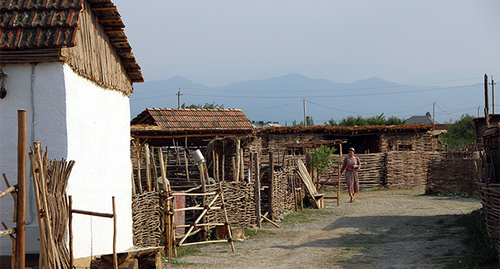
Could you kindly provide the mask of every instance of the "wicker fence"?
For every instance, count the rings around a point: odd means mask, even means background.
[[[474,183],[477,178],[475,170],[480,159],[450,158],[444,158],[442,159],[436,159],[429,164],[429,171],[427,179],[426,192],[430,193],[439,192],[459,191],[459,192],[471,194],[477,193],[477,185]]]
[[[230,225],[233,226],[238,226],[245,227],[251,224],[256,224],[254,189],[254,184],[249,184],[241,181],[239,182],[222,182],[222,187],[224,192],[225,204]],[[214,210],[207,213],[207,222],[225,222],[223,212],[220,210]],[[220,189],[218,184],[211,185],[207,185],[207,192],[216,192]],[[221,206],[220,198],[215,202],[214,206]]]
[[[294,195],[293,193],[295,186],[299,186],[298,178],[295,177],[294,172],[294,168],[290,166],[286,166],[285,168],[275,172],[274,187],[272,203],[273,215],[281,215],[288,211],[292,211],[294,208]]]
[[[152,191],[133,196],[132,203],[133,225],[133,238],[134,246],[143,247],[154,247],[159,246],[160,242],[161,232],[160,228],[161,224],[160,219],[160,204],[159,193]]]
[[[496,250],[498,258],[500,255],[500,195],[500,184],[498,183],[494,184],[478,183],[478,187],[481,198],[482,204],[484,210],[487,229],[493,246]]]

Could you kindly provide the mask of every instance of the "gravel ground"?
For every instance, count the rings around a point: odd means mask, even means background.
[[[481,207],[479,199],[431,196],[424,195],[424,189],[388,190],[365,191],[358,194],[354,203],[350,203],[347,193],[341,193],[341,203],[338,207],[335,200],[327,200],[325,209],[306,209],[300,214],[289,214],[281,224],[281,228],[277,228],[267,223],[251,238],[242,242],[235,242],[236,252],[232,252],[228,244],[216,244],[200,247],[198,252],[176,259],[176,264],[165,264],[164,268],[443,268],[446,263],[460,256],[464,250],[461,241],[464,237],[462,228],[453,223],[457,215],[466,214]]]

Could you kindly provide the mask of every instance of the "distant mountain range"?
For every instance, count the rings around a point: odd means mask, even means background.
[[[259,80],[254,80],[235,82],[219,87],[210,87],[179,76],[160,81],[150,81],[143,83],[134,84],[135,90],[131,97],[131,118],[135,117],[146,108],[177,108],[179,100],[186,105],[212,103],[222,105],[226,108],[235,108],[242,109],[251,121],[278,122],[283,125],[291,125],[294,120],[298,123],[304,119],[304,109],[303,104],[305,99],[306,115],[313,117],[314,124],[322,124],[330,119],[339,120],[350,115],[367,117],[382,114],[406,119],[414,115],[423,115],[427,112],[433,113],[433,103],[436,102],[436,120],[442,123],[451,119],[456,119],[466,113],[477,116],[477,107],[484,106],[483,85],[479,84],[448,87],[440,86],[413,86],[400,84],[374,77],[349,83],[338,83],[323,79],[313,79],[300,74],[290,74],[282,76]]]

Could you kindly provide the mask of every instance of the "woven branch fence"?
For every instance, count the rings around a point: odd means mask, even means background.
[[[272,202],[273,202],[272,206],[274,215],[281,215],[288,211],[292,211],[294,208],[294,202],[293,187],[299,185],[299,181],[294,175],[294,168],[290,166],[287,166],[283,169],[279,170],[275,172],[275,177],[273,183],[273,189],[274,189]]]
[[[146,192],[142,194],[134,195],[132,201],[133,231],[133,240],[134,246],[141,247],[156,247],[160,245],[161,231],[161,222],[160,201],[159,194],[154,191]]]
[[[449,158],[448,158],[442,159],[434,159],[429,165],[429,171],[427,179],[426,191],[427,193],[457,191],[470,194],[478,194],[476,182],[477,178],[476,168],[480,159]]]
[[[245,227],[256,223],[255,205],[254,188],[254,184],[249,184],[241,181],[239,182],[222,182],[222,186],[224,193],[225,207],[226,207],[228,219],[231,226],[236,226]],[[207,213],[207,222],[225,222],[223,211],[219,210],[214,210]],[[211,185],[207,185],[207,192],[219,192],[219,184],[213,184]],[[220,198],[219,197],[213,206],[221,206]]]
[[[493,247],[495,248],[497,253],[497,257],[500,257],[500,184],[498,183],[494,184],[478,183],[479,192],[480,194],[485,215],[486,224],[489,236],[492,242]]]

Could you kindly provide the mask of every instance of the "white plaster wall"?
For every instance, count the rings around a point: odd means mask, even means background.
[[[11,185],[17,184],[17,129],[18,121],[17,110],[22,109],[26,110],[27,118],[27,145],[28,151],[34,140],[42,140],[43,146],[49,146],[49,157],[61,159],[67,155],[66,114],[66,109],[63,73],[62,63],[42,63],[35,64],[0,65],[1,69],[8,75],[5,87],[7,91],[7,97],[0,100],[0,173],[5,173]],[[39,235],[35,201],[29,159],[27,155],[27,196],[26,237],[26,253],[35,253],[39,252]],[[8,227],[16,227],[12,221],[13,211],[13,200],[10,195],[0,199],[0,221],[5,221]],[[10,255],[12,246],[9,237],[0,238],[0,255]],[[2,179],[0,185],[1,190],[7,189]]]
[[[47,145],[50,159],[76,160],[75,165],[69,179],[68,194],[73,196],[73,206],[77,209],[112,213],[111,197],[115,195],[118,220],[117,225],[118,231],[117,250],[122,251],[132,246],[131,185],[131,168],[129,147],[130,131],[130,113],[129,98],[119,92],[105,89],[77,75],[65,64],[56,62],[49,63],[10,65],[0,65],[3,71],[8,75],[6,87],[8,92],[6,99],[0,99],[0,173],[5,173],[11,184],[17,183],[17,109],[27,109],[28,135],[28,149],[34,140],[41,140],[43,148]],[[74,226],[74,250],[75,258],[112,252],[113,223],[111,219],[75,215],[73,222]],[[28,156],[27,159],[28,202],[27,217],[26,240],[27,253],[35,253],[39,251],[37,218]],[[10,195],[0,199],[0,221],[4,221],[10,227],[16,226],[12,221],[13,201]],[[9,237],[0,238],[0,255],[10,255],[12,246]],[[0,190],[6,190],[4,182],[0,179]]]
[[[117,91],[104,89],[74,73],[68,66],[64,66],[66,89],[68,144],[68,160],[75,160],[75,165],[72,171],[67,191],[69,195],[73,195],[73,208],[77,209],[108,213],[112,213],[112,196],[115,196],[115,201],[117,213],[117,251],[122,251],[133,246],[131,202],[131,166],[129,145],[130,141],[130,113],[129,98]],[[112,253],[113,225],[112,219],[102,218],[75,214],[73,220],[74,242],[74,252],[75,258],[105,253]]]

